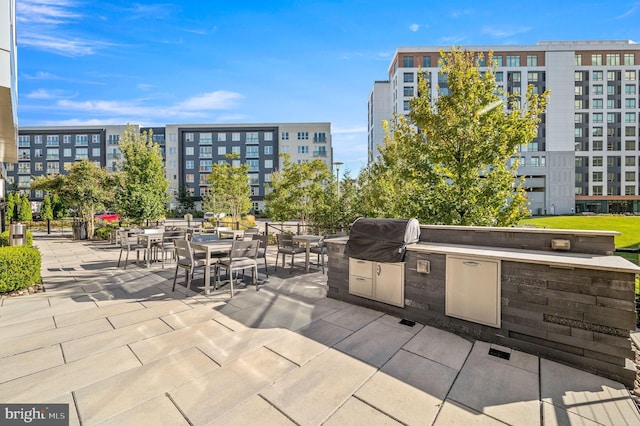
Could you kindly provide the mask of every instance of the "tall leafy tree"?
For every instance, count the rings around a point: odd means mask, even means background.
[[[299,164],[292,162],[287,154],[282,154],[284,161],[283,168],[273,173],[270,188],[271,192],[266,197],[267,202],[266,206],[273,220],[282,221],[298,218],[303,225],[309,224],[315,211],[326,209],[327,197],[324,187],[332,182],[331,174],[324,162],[320,160],[315,160]]]
[[[218,213],[222,212],[231,214],[234,222],[239,221],[242,214],[246,214],[251,208],[250,188],[248,175],[249,165],[245,163],[235,166],[229,162],[239,158],[237,154],[232,153],[225,156],[229,161],[222,163],[214,164],[211,172],[208,178],[209,185],[209,191],[204,200],[204,206],[207,211]]]
[[[16,207],[17,201],[16,203],[16,198],[18,194],[14,192],[9,192],[7,196],[6,204],[5,209],[6,207],[6,215],[5,219],[7,223],[9,223],[15,218],[16,214]]]
[[[45,221],[54,219],[52,204],[51,197],[50,199],[49,195],[45,195],[42,204],[41,203],[40,216],[41,220]]]
[[[178,192],[177,200],[179,204],[178,208],[179,212],[183,212],[185,213],[194,211],[194,200],[190,194],[187,190],[187,186],[184,183],[179,185]]]
[[[455,48],[448,52],[441,51],[440,72],[447,80],[448,92],[441,91],[434,103],[430,96],[430,89],[424,79],[419,79],[418,96],[411,100],[409,116],[397,116],[389,129],[382,153],[382,159],[371,167],[373,179],[371,183],[384,187],[387,177],[402,191],[393,195],[401,197],[390,205],[426,223],[497,226],[512,226],[529,213],[522,179],[517,177],[518,147],[527,145],[537,135],[537,126],[545,110],[548,93],[534,94],[530,85],[525,94],[502,94],[495,81],[495,65],[484,72],[479,69],[481,55]],[[393,191],[385,191],[374,206],[381,207]],[[486,63],[494,64],[492,54],[488,53]],[[368,188],[368,193],[381,192],[375,188]]]
[[[93,216],[98,208],[113,200],[116,183],[116,178],[86,159],[71,165],[66,175],[47,175],[36,178],[31,185],[31,189],[45,191],[57,195],[62,203],[76,210],[80,219],[87,223],[87,238],[92,238],[94,234],[94,225]]]
[[[165,214],[168,197],[167,191],[169,186],[162,160],[160,146],[152,140],[152,131],[139,133],[134,126],[129,125],[125,130],[123,139],[119,142],[119,148],[125,160],[123,166],[119,189],[116,196],[116,208],[125,216],[130,218],[138,223],[142,223],[146,220],[155,220]]]

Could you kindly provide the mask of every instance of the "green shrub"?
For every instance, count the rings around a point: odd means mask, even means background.
[[[95,236],[100,239],[104,240],[108,240],[110,237],[113,228],[108,226],[104,226],[106,227],[101,227],[95,230]]]
[[[32,247],[22,246],[16,246],[12,247],[0,247],[0,293],[6,293],[26,288],[41,281],[41,255],[38,249]]]
[[[0,247],[4,247],[9,246],[9,231],[7,230],[0,234]],[[33,237],[32,233],[28,230],[26,230],[26,245],[28,246],[32,246],[33,244]]]

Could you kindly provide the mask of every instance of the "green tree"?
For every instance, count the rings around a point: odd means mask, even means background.
[[[357,193],[355,184],[350,175],[349,170],[345,170],[342,181],[339,183],[334,179],[324,183],[324,190],[321,197],[316,204],[316,208],[310,213],[310,223],[319,228],[318,231],[324,233],[332,233],[344,228],[355,220],[360,215],[356,200]]]
[[[273,220],[284,221],[291,219],[299,219],[302,225],[311,223],[312,215],[319,210],[326,211],[326,205],[328,201],[325,186],[332,183],[331,174],[324,162],[320,160],[315,160],[298,164],[290,161],[290,157],[286,154],[282,154],[284,161],[283,168],[273,173],[270,188],[271,192],[266,196],[266,206]]]
[[[249,165],[245,163],[237,166],[231,164],[228,162],[240,157],[236,154],[226,154],[227,161],[223,163],[214,164],[211,172],[208,178],[209,185],[209,191],[204,200],[204,207],[206,211],[210,211],[216,213],[230,213],[232,217],[233,222],[239,221],[242,214],[246,214],[251,208],[251,200],[250,196],[251,190],[248,173],[249,169]]]
[[[124,216],[133,219],[136,223],[141,223],[146,220],[155,220],[164,215],[166,210],[166,205],[169,199],[167,192],[169,185],[164,169],[160,147],[157,143],[153,142],[152,132],[137,133],[135,126],[129,126],[125,129],[123,138],[119,144],[119,148],[125,160],[119,186],[116,197],[116,207]]]
[[[179,204],[178,209],[180,213],[186,213],[194,211],[194,201],[190,194],[187,190],[187,186],[184,183],[179,185],[178,191],[178,195],[177,200]]]
[[[373,204],[378,208],[384,205],[380,201],[390,201],[396,215],[400,209],[407,216],[417,217],[422,223],[434,223],[489,226],[509,226],[517,223],[529,213],[522,179],[516,176],[519,161],[518,147],[527,145],[537,135],[537,126],[545,110],[548,93],[540,95],[533,93],[533,87],[529,86],[524,97],[517,94],[502,94],[495,81],[495,66],[492,53],[487,54],[486,63],[494,65],[484,72],[478,68],[482,55],[452,47],[451,52],[441,51],[440,72],[447,80],[448,92],[442,91],[434,103],[430,96],[430,89],[423,78],[419,77],[418,96],[410,101],[409,117],[396,116],[387,134],[380,161],[369,167],[374,184],[384,188],[366,188],[368,193],[382,192]],[[384,179],[389,179],[398,190],[394,191],[387,187]],[[394,201],[391,196],[401,198]]]
[[[53,196],[51,200],[53,213],[53,217],[56,219],[60,219],[64,217],[66,212],[67,208],[62,201],[59,195],[57,194],[53,194]]]
[[[31,189],[47,191],[58,196],[63,204],[75,209],[81,220],[87,222],[87,238],[93,238],[94,232],[94,223],[93,219],[96,209],[113,200],[116,178],[86,159],[71,165],[66,175],[49,175],[36,178],[31,185]]]
[[[33,217],[32,214],[32,209],[31,204],[25,192],[20,199],[20,209],[18,219],[22,222],[31,222]]]
[[[5,209],[6,207],[6,214],[5,219],[6,223],[10,223],[16,216],[17,209],[16,206],[16,197],[18,197],[18,194],[14,192],[9,192],[7,196],[6,204]]]
[[[49,195],[45,195],[43,201],[41,205],[40,216],[41,220],[45,221],[54,219],[52,204],[51,197],[50,199]]]

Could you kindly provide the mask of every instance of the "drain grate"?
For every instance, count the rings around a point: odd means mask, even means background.
[[[416,323],[416,322],[411,320],[405,319],[401,319],[399,323],[403,325],[410,326],[408,327],[413,327]]]
[[[491,348],[489,351],[489,355],[497,357],[502,359],[509,360],[510,360],[510,353],[502,351],[497,349]]]

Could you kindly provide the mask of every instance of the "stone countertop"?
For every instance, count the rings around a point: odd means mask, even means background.
[[[612,255],[611,256],[590,254],[555,251],[529,250],[482,246],[419,242],[407,246],[407,250],[430,253],[470,256],[517,262],[541,264],[559,268],[578,268],[630,273],[640,273],[640,267],[619,256]]]

